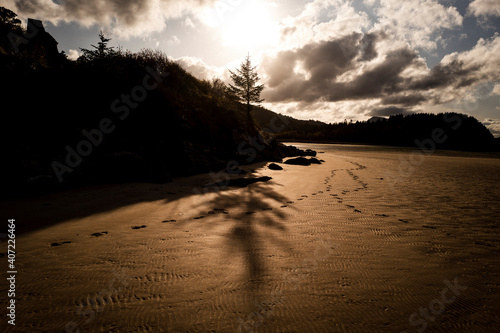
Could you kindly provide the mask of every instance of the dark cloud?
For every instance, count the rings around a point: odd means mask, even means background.
[[[268,102],[297,101],[307,101],[311,102],[322,99],[329,95],[337,77],[354,68],[356,58],[360,51],[359,45],[362,35],[357,32],[348,36],[334,40],[308,44],[299,49],[280,52],[263,60],[261,68],[265,71],[269,78],[267,82],[268,88],[265,92],[265,97]]]
[[[411,93],[413,94],[405,95],[392,95],[384,97],[383,96],[381,103],[384,105],[394,105],[413,106],[417,105],[426,100],[426,97],[421,94],[417,93]]]
[[[413,112],[408,110],[408,109],[396,107],[394,106],[389,106],[391,107],[382,108],[378,108],[371,111],[368,115],[370,116],[383,117],[387,117],[400,114],[405,115],[412,114]]]
[[[41,19],[52,21],[75,21],[83,25],[90,25],[97,24],[102,26],[115,28],[116,32],[125,36],[138,35],[155,31],[161,31],[165,26],[165,19],[179,16],[187,11],[195,11],[202,7],[212,4],[217,0],[147,0],[143,1],[129,0],[61,0],[57,1],[45,0],[15,0],[14,3],[19,14],[36,16]]]
[[[376,42],[378,38],[378,35],[373,33],[369,33],[365,35],[361,41],[361,55],[360,60],[363,61],[368,61],[372,60],[378,56],[378,54],[375,48]]]
[[[271,58],[266,58],[260,66],[265,67],[270,75],[270,79],[267,83],[267,87],[271,88],[275,87],[281,84],[285,81],[289,79],[294,75],[293,71],[296,64],[296,56],[295,52],[289,51],[282,51],[278,56]]]
[[[415,90],[428,90],[448,86],[454,86],[458,88],[469,86],[477,82],[477,79],[470,75],[480,69],[477,67],[468,67],[467,69],[462,61],[455,60],[446,65],[438,64],[430,71],[428,75],[409,84],[408,89]]]
[[[37,8],[41,7],[41,6],[38,1],[39,0],[20,0],[15,2],[17,9],[20,13],[28,14],[32,14],[36,12]]]
[[[408,49],[401,49],[390,52],[382,63],[374,68],[366,71],[356,77],[351,81],[345,84],[337,84],[338,88],[334,93],[330,95],[329,101],[336,101],[346,99],[355,99],[374,98],[398,92],[404,89],[400,86],[404,81],[400,74],[404,70],[417,58],[416,52]]]
[[[299,49],[283,51],[264,60],[262,68],[268,76],[268,88],[264,96],[268,102],[282,102],[289,101],[302,102],[335,101],[377,98],[397,93],[404,90],[405,80],[401,77],[401,73],[418,59],[416,51],[406,48],[401,48],[387,53],[384,60],[375,66],[360,72],[346,82],[339,82],[339,77],[351,70],[359,68],[364,62],[375,59],[378,55],[375,43],[383,37],[374,33],[364,35],[360,33],[354,33],[342,38],[309,44]]]

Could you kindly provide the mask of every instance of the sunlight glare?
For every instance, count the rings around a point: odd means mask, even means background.
[[[266,5],[259,1],[242,1],[236,6],[229,8],[225,12],[219,28],[224,45],[231,47],[244,47],[248,49],[252,49],[256,47],[272,44],[277,36],[278,28],[278,24],[272,19],[269,6]]]

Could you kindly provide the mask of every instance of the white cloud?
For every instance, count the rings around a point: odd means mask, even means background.
[[[495,95],[500,95],[500,84],[496,84],[493,88],[492,94]]]
[[[498,0],[475,0],[470,3],[468,10],[469,13],[475,16],[500,16],[500,4]]]
[[[403,1],[381,0],[380,5],[376,10],[380,23],[377,28],[391,34],[400,39],[408,41],[412,46],[430,50],[435,50],[437,46],[434,34],[438,33],[444,29],[452,29],[460,27],[463,22],[463,18],[455,7],[446,7],[433,0],[407,0]]]
[[[67,54],[69,60],[77,60],[79,58],[80,54],[77,50],[71,49],[69,49],[68,54],[68,56]]]
[[[173,36],[169,39],[167,43],[172,45],[176,45],[181,43],[181,41],[178,37],[174,35],[175,36]]]
[[[268,103],[264,102],[262,105],[270,110],[302,120],[319,119],[324,122],[331,123],[343,122],[345,120],[365,118],[367,119],[370,117],[369,113],[377,107],[377,100],[366,100],[364,101],[352,101],[332,102],[320,101],[310,104],[298,102],[280,103]]]
[[[481,122],[492,132],[492,134],[496,137],[500,137],[500,119],[494,119],[488,118]]]
[[[367,14],[363,12],[356,11],[352,6],[350,1],[340,0],[314,0],[306,5],[303,10],[298,16],[292,17],[288,17],[282,21],[281,31],[282,35],[282,48],[287,48],[300,47],[313,41],[317,42],[327,40],[336,37],[336,38],[350,34],[355,31],[359,32],[367,28],[371,24]],[[326,15],[329,20],[322,22],[320,18]]]
[[[500,75],[500,34],[496,33],[492,38],[488,40],[481,38],[471,50],[460,53],[455,52],[444,57],[441,63],[446,64],[450,64],[454,62],[458,62],[463,63],[466,68],[476,71],[473,75],[475,78],[483,82],[486,81],[496,81]]]
[[[220,68],[212,66],[207,65],[204,61],[196,57],[185,56],[187,57],[183,57],[176,59],[172,59],[187,71],[193,75],[197,78],[202,80],[205,79],[210,80],[213,78],[218,77],[222,79],[223,74],[224,70]]]

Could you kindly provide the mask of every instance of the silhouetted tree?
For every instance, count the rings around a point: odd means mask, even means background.
[[[213,78],[211,82],[210,83],[210,87],[213,98],[218,102],[216,103],[222,103],[224,100],[226,96],[227,87],[226,85],[221,79],[217,78]]]
[[[109,38],[105,38],[101,30],[99,36],[100,41],[99,41],[97,46],[91,45],[95,50],[91,50],[80,48],[83,54],[82,57],[86,60],[90,61],[98,59],[105,59],[103,58],[114,56],[118,54],[118,52],[114,50],[114,47],[109,47],[108,44],[111,39]]]
[[[21,21],[17,18],[17,14],[6,8],[0,6],[0,53],[9,53],[13,51],[18,51],[12,47],[18,44],[25,38],[22,37],[23,33],[21,26]]]
[[[235,85],[229,84],[228,92],[238,100],[238,101],[246,103],[247,107],[247,115],[250,122],[251,120],[251,107],[252,103],[259,103],[265,100],[259,97],[265,85],[259,85],[258,82],[260,79],[258,75],[255,71],[256,67],[252,67],[250,57],[248,55],[245,60],[238,69],[234,72],[230,70],[230,75]]]
[[[21,21],[17,18],[17,14],[6,8],[2,7],[0,7],[0,25],[7,25],[16,26],[20,27]]]

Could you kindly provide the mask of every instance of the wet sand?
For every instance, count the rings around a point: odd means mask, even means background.
[[[326,163],[306,167],[282,164],[284,171],[271,171],[263,164],[244,167],[256,177],[269,176],[273,180],[253,184],[245,188],[227,188],[217,192],[203,186],[215,180],[208,174],[175,180],[167,185],[128,184],[79,189],[32,199],[0,203],[4,218],[15,218],[20,230],[17,237],[16,327],[7,325],[4,314],[0,326],[2,332],[150,332],[491,332],[500,329],[500,239],[498,232],[500,221],[500,158],[412,155],[409,151],[381,149],[355,150],[329,149],[325,146],[325,153],[317,155]],[[6,296],[8,287],[3,282],[0,293]],[[2,253],[6,251],[6,241],[2,240]]]

